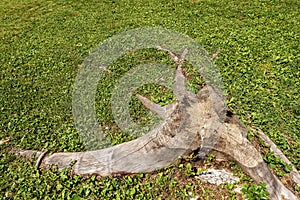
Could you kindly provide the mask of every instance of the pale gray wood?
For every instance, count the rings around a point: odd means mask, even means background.
[[[174,94],[176,97],[176,101],[170,105],[162,107],[139,95],[137,95],[144,105],[154,112],[160,115],[164,121],[153,130],[143,136],[131,141],[127,142],[108,148],[99,150],[83,152],[68,152],[56,153],[46,156],[40,151],[35,151],[29,150],[21,151],[15,150],[16,153],[28,157],[36,153],[36,158],[43,157],[43,163],[40,158],[41,168],[46,168],[54,164],[58,166],[60,169],[69,167],[72,162],[76,161],[72,168],[73,173],[79,175],[90,175],[94,174],[102,176],[106,176],[120,174],[145,173],[153,171],[167,166],[177,161],[178,157],[188,155],[194,151],[199,150],[199,157],[204,156],[212,150],[219,152],[235,161],[247,173],[252,177],[255,182],[265,182],[271,198],[275,200],[288,199],[294,200],[298,198],[280,182],[277,177],[273,175],[259,153],[247,139],[247,129],[235,116],[226,110],[223,96],[219,90],[209,85],[204,86],[196,95],[186,89],[185,84],[186,80],[182,73],[181,67],[182,59],[171,52],[168,51],[178,65],[174,76],[175,80]],[[186,49],[183,54],[185,55],[188,51]]]
[[[290,165],[292,165],[292,169],[290,173],[290,175],[294,182],[300,187],[300,175],[296,168],[292,164],[290,160],[285,156],[281,150],[277,148],[277,147],[267,135],[263,133],[263,131],[258,128],[254,129],[252,128],[253,131],[258,132],[258,136],[267,144],[270,146],[271,151],[273,151],[275,156],[279,157],[280,158],[286,163]]]
[[[166,119],[167,118],[166,107],[163,107],[155,103],[144,97],[139,94],[136,94],[136,97],[141,101],[144,106],[148,108],[151,112],[158,114],[162,119]]]

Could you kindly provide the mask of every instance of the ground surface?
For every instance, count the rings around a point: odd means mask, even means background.
[[[199,42],[211,55],[218,47],[222,49],[215,61],[220,70],[228,97],[227,103],[230,109],[249,127],[259,127],[270,137],[299,170],[300,166],[300,97],[299,93],[300,81],[300,60],[299,53],[300,27],[299,0],[275,1],[248,1],[238,2],[226,0],[221,1],[133,1],[75,1],[69,0],[47,1],[20,0],[14,1],[3,0],[0,4],[0,60],[0,139],[10,137],[11,141],[0,146],[1,150],[0,170],[1,174],[0,187],[0,197],[6,199],[94,199],[111,198],[122,199],[127,198],[148,199],[155,198],[185,199],[192,190],[203,199],[222,199],[241,198],[232,191],[235,186],[229,185],[218,188],[205,183],[200,183],[194,177],[197,171],[205,170],[205,166],[223,167],[236,173],[240,176],[249,192],[245,192],[249,199],[261,199],[264,194],[263,186],[255,187],[247,177],[231,162],[219,163],[210,156],[203,167],[194,162],[182,161],[171,167],[152,174],[99,179],[95,177],[88,179],[69,175],[67,171],[51,171],[39,172],[34,169],[34,164],[15,157],[7,153],[6,148],[12,146],[22,148],[56,151],[79,151],[85,148],[76,132],[72,118],[72,96],[74,80],[84,58],[104,39],[126,30],[144,27],[162,27],[182,32]],[[110,71],[101,81],[96,99],[97,116],[114,145],[132,139],[121,133],[113,120],[108,100],[114,84],[119,77],[135,65],[150,62],[172,63],[166,54],[151,49],[130,54],[126,54],[109,67]],[[174,100],[171,91],[155,86],[140,87],[138,92],[163,105]],[[265,159],[277,174],[284,177],[288,167],[269,153],[267,148],[250,132],[254,143],[264,154]],[[150,114],[133,98],[131,112],[136,121],[142,124],[148,122]],[[196,90],[202,83],[198,74],[186,66],[189,83]],[[287,178],[287,184],[292,190],[299,191],[299,187],[290,184]]]

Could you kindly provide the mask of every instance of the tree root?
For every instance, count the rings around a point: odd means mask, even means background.
[[[162,107],[139,95],[137,95],[143,105],[160,116],[164,121],[151,131],[145,135],[134,140],[127,142],[108,148],[99,150],[83,152],[69,152],[55,153],[51,155],[46,155],[46,152],[27,150],[14,150],[15,153],[28,158],[34,155],[37,160],[36,167],[46,168],[52,165],[57,165],[60,169],[69,167],[72,162],[77,161],[72,167],[73,174],[82,175],[90,175],[95,174],[103,176],[138,173],[147,173],[167,166],[177,161],[178,157],[187,155],[199,149],[199,157],[202,157],[212,150],[219,152],[231,158],[256,182],[265,182],[270,196],[273,200],[289,199],[294,200],[298,198],[281,183],[275,175],[273,175],[259,153],[255,148],[247,139],[247,129],[238,118],[234,116],[231,112],[226,110],[223,96],[218,89],[210,85],[205,86],[196,94],[187,90],[185,84],[186,80],[182,72],[181,65],[185,56],[188,52],[186,48],[180,57],[179,56],[159,46],[158,49],[167,51],[173,59],[177,65],[174,77],[175,80],[173,93],[176,97],[176,101],[169,105]],[[273,147],[274,151],[279,152]]]
[[[281,150],[277,148],[277,147],[272,141],[261,129],[257,128],[251,128],[252,131],[257,132],[259,137],[267,144],[270,146],[270,150],[274,152],[274,155],[278,157],[283,160],[283,161],[289,165],[292,165],[292,169],[290,173],[290,176],[295,183],[300,187],[300,175],[296,168],[292,164],[290,160],[283,154]]]

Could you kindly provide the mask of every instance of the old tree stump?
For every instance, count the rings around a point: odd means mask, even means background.
[[[155,128],[143,136],[131,141],[127,142],[105,149],[83,152],[71,152],[55,153],[47,156],[47,152],[28,150],[12,150],[17,154],[28,158],[34,156],[37,160],[37,167],[44,169],[55,163],[60,169],[69,167],[72,162],[76,161],[72,168],[73,173],[79,175],[90,175],[94,174],[104,176],[137,173],[147,173],[170,165],[177,161],[178,157],[188,155],[195,151],[199,152],[198,156],[204,155],[211,150],[222,154],[234,161],[256,182],[265,182],[268,191],[271,198],[275,200],[288,199],[292,200],[297,199],[296,195],[284,186],[275,175],[273,175],[257,150],[247,139],[247,129],[236,116],[227,110],[224,102],[224,98],[217,88],[208,84],[203,87],[197,94],[188,91],[185,86],[186,79],[182,72],[181,65],[188,51],[185,49],[181,56],[177,56],[168,50],[158,47],[158,49],[168,51],[170,55],[175,62],[177,67],[174,75],[175,82],[173,92],[176,98],[175,102],[169,105],[162,107],[152,102],[146,98],[140,95],[137,96],[144,106],[160,116],[164,121]],[[292,179],[300,186],[300,181],[298,171],[294,167],[291,174]],[[278,149],[273,144],[274,150],[278,151]]]

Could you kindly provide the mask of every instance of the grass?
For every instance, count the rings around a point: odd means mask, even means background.
[[[189,0],[160,1],[152,0],[147,2],[139,0],[133,1],[126,0],[114,1],[79,1],[67,0],[47,1],[19,0],[13,1],[3,0],[0,4],[0,36],[1,40],[0,51],[1,66],[0,75],[0,138],[11,137],[11,142],[1,146],[0,171],[2,175],[0,182],[1,196],[5,199],[53,199],[108,198],[124,199],[123,198],[153,199],[158,197],[184,199],[194,186],[196,194],[207,194],[203,198],[232,198],[230,192],[215,192],[221,195],[211,197],[212,191],[219,190],[203,183],[199,185],[174,166],[149,175],[126,176],[121,178],[87,179],[71,175],[66,171],[51,170],[41,173],[35,170],[33,163],[18,159],[7,153],[5,149],[9,146],[36,149],[48,149],[52,151],[77,151],[84,150],[84,146],[74,127],[72,116],[72,98],[73,86],[77,72],[84,58],[100,43],[109,37],[126,30],[143,27],[161,27],[181,32],[196,40],[211,54],[219,47],[222,49],[215,61],[222,75],[228,97],[228,106],[248,126],[258,126],[270,137],[300,171],[300,97],[299,93],[300,83],[300,70],[299,43],[300,37],[299,10],[300,4],[297,0],[273,1],[248,1],[238,2],[226,0],[211,1]],[[111,96],[111,89],[118,78],[133,66],[154,61],[165,63],[171,63],[166,54],[152,50],[139,51],[135,55],[127,54],[117,60],[110,68],[113,73],[105,76],[99,87],[97,106],[98,119],[102,125],[109,127],[106,133],[115,144],[132,139],[121,133],[113,120],[108,102],[100,100]],[[138,89],[163,105],[173,100],[171,91],[166,91],[156,86],[147,86]],[[149,122],[151,114],[136,101],[132,100],[132,112],[141,124]],[[280,162],[273,158],[266,159],[275,165]],[[194,75],[192,83],[202,84]]]

